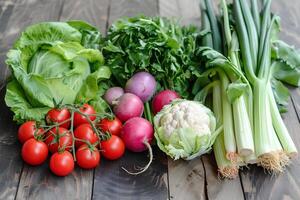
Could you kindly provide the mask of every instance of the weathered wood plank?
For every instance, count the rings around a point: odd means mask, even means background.
[[[217,172],[218,170],[214,157],[212,152],[210,155],[207,155],[203,156],[202,161],[203,159],[206,175],[207,191],[207,195],[208,199],[220,200],[225,199],[230,197],[231,200],[240,200],[244,199],[244,196],[242,186],[240,181],[240,177],[233,180],[223,179],[219,177]]]
[[[158,15],[158,4],[157,0],[130,0],[120,0],[116,1],[112,0],[111,5],[109,11],[109,25],[110,25],[116,20],[122,17],[129,17],[136,16],[140,14],[147,16],[154,16]]]
[[[20,181],[18,192],[16,198],[21,200],[26,199],[48,200],[59,199],[69,200],[76,199],[91,199],[93,180],[93,170],[89,170],[89,171],[77,168],[69,175],[65,177],[58,177],[51,173],[48,166],[48,162],[47,162],[40,166],[34,167],[25,164]]]
[[[106,30],[108,15],[108,10],[110,1],[108,0],[79,0],[75,1],[65,1],[63,8],[62,14],[60,20],[62,21],[71,20],[69,19],[76,20],[82,20],[86,21],[99,28],[99,29],[103,34],[107,31]]]
[[[133,200],[137,200],[144,199],[142,200],[155,199],[168,199],[167,178],[167,161],[164,155],[158,149],[154,147],[154,158],[153,162],[147,171],[142,174],[135,176],[131,175],[124,171],[121,167],[124,167],[131,171],[135,171],[134,167],[138,168],[143,166],[147,164],[148,160],[148,152],[138,153],[134,153],[127,151],[123,157],[115,161],[111,161],[103,159],[102,160],[99,168],[96,169],[95,175],[94,186],[93,199],[109,200],[112,199]]]
[[[179,160],[175,161],[171,160],[173,159],[168,159],[169,188],[170,199],[179,200],[183,199],[194,200],[202,200],[206,199],[205,173],[204,169],[203,164],[200,158],[198,158],[190,161]]]
[[[183,25],[195,25],[199,27],[200,25],[200,16],[199,1],[197,0],[159,0],[159,8],[160,16],[162,16],[170,18],[174,18],[178,20]]]
[[[6,106],[4,101],[5,89],[0,90],[0,131],[1,129],[0,136],[0,178],[1,182],[0,187],[0,199],[10,200],[14,199],[16,194],[20,175],[22,170],[23,164],[22,160],[20,156],[20,145],[17,140],[17,129],[18,129],[17,125],[12,122],[12,114]]]
[[[15,4],[15,0],[10,0],[12,1],[0,1],[0,41],[2,40],[4,33],[7,27],[8,21],[12,13],[13,8]],[[1,89],[4,87],[5,83],[5,81],[7,77],[6,72],[7,74],[7,69],[4,62],[5,58],[5,53],[3,52],[1,52],[1,49],[3,49],[3,45],[4,44],[0,43],[0,90]]]
[[[271,200],[294,199],[299,199],[300,195],[300,181],[298,177],[300,169],[300,160],[299,155],[296,159],[292,160],[292,163],[287,168],[284,173],[276,176],[272,176],[268,174],[261,168],[254,166],[250,166],[250,169],[246,169],[241,173],[243,188],[244,186],[245,195],[246,199],[265,200]],[[300,134],[299,136],[300,129],[300,125],[298,119],[291,101],[290,100],[287,113],[283,115],[284,120],[293,140],[298,148],[300,150]]]
[[[199,4],[199,0],[178,0],[178,5],[180,12],[181,20],[181,24],[184,25],[195,25],[199,27],[200,27],[200,13]]]
[[[300,123],[300,89],[298,88],[290,88],[290,92],[292,97],[293,102],[297,115],[297,116]]]

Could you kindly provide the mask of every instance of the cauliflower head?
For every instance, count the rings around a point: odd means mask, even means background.
[[[186,100],[182,99],[178,99],[167,105],[154,117],[155,137],[158,145],[160,149],[175,160],[180,158],[188,160],[194,158],[210,151],[213,143],[217,135],[216,126],[216,120],[211,110],[199,102]]]

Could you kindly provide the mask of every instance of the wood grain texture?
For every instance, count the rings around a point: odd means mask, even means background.
[[[196,158],[196,159],[189,161],[180,160],[174,161],[170,158],[168,161],[169,187],[170,199],[179,200],[183,199],[194,200],[202,200],[206,199],[205,184],[205,173],[202,162],[200,158]]]
[[[77,167],[71,174],[65,177],[58,177],[51,173],[47,162],[42,165],[34,167],[25,164],[20,181],[18,192],[16,198],[18,200],[28,199],[33,200],[53,200],[58,199],[69,200],[78,199],[83,200],[90,199],[92,194],[93,174],[93,170],[84,170]]]
[[[156,0],[111,0],[111,3],[109,11],[109,25],[110,25],[117,19],[123,17],[129,17],[136,16],[142,14],[146,16],[157,16],[158,14],[158,1]]]
[[[300,89],[298,88],[290,88],[290,92],[292,97],[293,103],[294,106],[296,111],[299,122],[300,122]]]
[[[298,48],[300,48],[300,39],[299,35],[300,29],[300,24],[299,19],[300,15],[299,11],[300,5],[300,1],[298,0],[291,0],[287,1],[279,0],[273,0],[272,3],[272,12],[273,12],[280,16],[281,20],[281,38],[286,42],[297,47]]]
[[[105,34],[106,30],[108,15],[109,3],[111,2],[108,0],[78,0],[76,1],[65,1],[63,8],[62,14],[60,20],[62,21],[71,20],[69,19],[76,20],[83,20],[90,23],[95,26],[99,28],[100,31],[104,34]]]
[[[12,1],[0,1],[0,41],[1,41],[4,35],[4,33],[7,27],[9,19],[12,14],[13,9],[15,4],[15,0],[10,0]],[[4,48],[2,43],[0,43],[0,89],[2,89],[4,87],[6,78],[7,78],[7,69],[4,62],[5,58],[5,52],[1,52],[1,48],[2,50]]]
[[[178,20],[183,25],[191,25],[191,24],[199,27],[200,25],[200,16],[199,1],[197,0],[159,0],[159,10],[160,16],[162,16],[170,18],[174,18]]]
[[[213,153],[212,153],[208,155],[204,155],[202,158],[204,164],[206,175],[206,184],[207,195],[208,199],[215,200],[231,199],[232,200],[240,200],[244,199],[243,191],[241,183],[239,178],[237,178],[233,180],[223,179],[219,177],[217,172],[218,170],[215,159],[214,158]]]
[[[147,164],[148,160],[148,152],[134,153],[127,151],[123,157],[115,161],[111,161],[102,159],[100,167],[96,169],[95,175],[94,186],[93,199],[109,200],[113,199],[132,200],[141,200],[160,199],[164,200],[168,198],[167,177],[167,161],[165,155],[160,151],[154,147],[154,159],[148,170],[142,174],[135,176],[131,175],[124,171],[121,167],[125,167],[128,171],[134,171],[134,168],[142,167]]]
[[[254,166],[250,166],[250,169],[246,169],[242,171],[241,176],[246,199],[257,200],[276,200],[291,199],[295,200],[299,199],[300,195],[300,181],[299,177],[300,165],[300,160],[299,155],[296,159],[292,160],[292,162],[287,168],[284,173],[276,176],[267,174],[262,168]],[[290,134],[299,151],[300,148],[300,134],[299,136],[300,128],[300,124],[299,122],[291,100],[290,100],[287,113],[283,115],[284,121],[290,133]]]
[[[17,125],[12,122],[12,114],[6,106],[4,101],[5,89],[2,89],[0,92],[0,134],[0,178],[1,182],[0,187],[0,199],[10,200],[14,199],[18,187],[19,179],[22,170],[23,164],[22,160],[20,156],[20,145],[17,140]]]

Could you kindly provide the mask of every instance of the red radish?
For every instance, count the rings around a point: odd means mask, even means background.
[[[114,112],[118,119],[119,119],[123,122],[124,122],[131,118],[135,117],[139,117],[142,115],[144,108],[143,102],[140,99],[140,98],[133,94],[129,93],[126,93],[120,97],[117,103],[118,104],[114,106]]]
[[[125,92],[132,93],[136,95],[144,102],[146,102],[150,100],[154,93],[156,89],[156,83],[155,79],[150,73],[146,72],[139,72],[135,74],[127,81],[125,88]]]
[[[175,99],[180,97],[175,91],[169,90],[165,90],[160,92],[156,95],[155,96],[152,101],[152,107],[154,114],[158,113],[163,107],[171,102]]]
[[[153,130],[153,128],[150,122],[143,118],[139,117],[134,117],[136,118],[132,118],[125,123],[122,130],[121,135],[127,149],[128,149],[134,152],[141,152],[147,150],[145,149],[149,149],[150,159],[147,165],[140,171],[135,173],[129,172],[125,169],[123,168],[125,171],[131,174],[136,175],[142,173],[147,170],[151,163],[153,158],[152,150],[150,144],[152,140],[154,135]]]
[[[116,100],[121,97],[124,93],[124,90],[120,87],[111,87],[113,88],[109,88],[104,95],[104,98],[107,103],[112,106],[114,101],[118,101]]]

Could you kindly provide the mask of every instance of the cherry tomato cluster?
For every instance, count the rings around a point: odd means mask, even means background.
[[[86,169],[91,169],[97,167],[100,163],[100,154],[107,159],[111,160],[115,160],[121,157],[125,151],[125,145],[122,139],[119,137],[122,129],[122,122],[117,118],[99,118],[93,107],[87,103],[78,108],[74,107],[54,108],[49,111],[45,118],[47,125],[39,125],[34,121],[27,121],[19,127],[18,134],[18,138],[21,144],[23,144],[21,154],[24,161],[31,165],[39,165],[45,162],[48,156],[49,150],[51,154],[49,166],[51,171],[58,176],[65,176],[69,174],[73,171],[76,162],[79,167]]]

